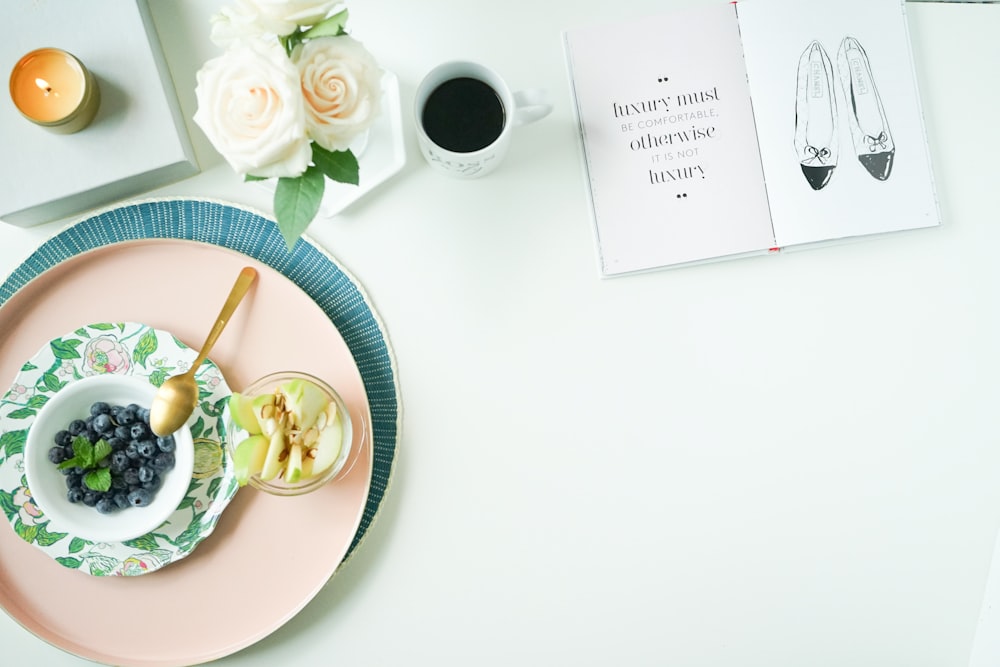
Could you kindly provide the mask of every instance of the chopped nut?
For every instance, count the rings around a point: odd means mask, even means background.
[[[311,447],[306,453],[306,457],[312,459],[313,459],[317,458],[318,452],[318,448],[314,447]]]

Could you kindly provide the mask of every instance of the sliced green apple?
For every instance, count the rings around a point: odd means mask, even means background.
[[[269,442],[265,457],[260,474],[260,478],[265,481],[273,479],[280,474],[282,467],[281,455],[285,450],[285,441],[286,435],[283,428],[277,428],[269,437]]]
[[[275,420],[272,415],[275,401],[275,397],[273,393],[259,395],[252,398],[251,405],[251,409],[258,423],[260,432],[269,437],[274,431],[276,427]],[[268,411],[268,416],[264,415],[265,410],[268,406],[272,409]]]
[[[314,383],[310,381],[296,378],[280,385],[276,390],[276,394],[283,394],[285,410],[292,414],[294,424],[303,431],[313,427],[320,413],[326,410],[329,400],[326,394]]]
[[[335,463],[340,454],[343,444],[343,426],[339,412],[336,412],[336,404],[330,403],[333,412],[332,419],[328,421],[325,427],[320,431],[315,447],[315,452],[310,473],[314,476],[323,473]]]
[[[297,483],[300,479],[302,475],[302,466],[303,462],[302,447],[300,443],[296,442],[290,446],[288,458],[285,467],[284,479],[286,483],[293,484]]]
[[[253,409],[253,398],[234,392],[230,398],[228,404],[232,418],[236,426],[241,429],[252,435],[260,434],[261,430],[259,421]]]
[[[239,486],[246,486],[250,477],[261,472],[270,441],[267,437],[259,434],[254,434],[242,441],[233,452],[234,471]]]

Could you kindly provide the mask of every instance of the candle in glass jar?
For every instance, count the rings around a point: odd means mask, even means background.
[[[10,77],[10,95],[21,114],[29,120],[52,131],[67,134],[84,129],[93,119],[101,102],[96,80],[86,67],[71,54],[56,48],[41,48],[24,55],[15,66]]]

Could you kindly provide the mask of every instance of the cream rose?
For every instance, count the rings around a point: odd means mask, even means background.
[[[212,143],[237,173],[265,177],[297,177],[305,171],[311,159],[311,149],[305,126],[305,113],[297,70],[277,43],[258,41],[238,43],[222,55],[205,63],[197,75],[196,95],[198,106],[194,119]]]
[[[228,37],[253,31],[281,36],[289,35],[301,26],[311,26],[320,22],[331,14],[335,8],[343,4],[343,0],[235,0],[229,7],[225,8],[213,18],[213,40],[222,46],[227,46],[232,41]]]
[[[267,30],[258,20],[259,13],[254,6],[246,0],[234,0],[231,5],[223,7],[219,12],[210,18],[211,33],[210,38],[218,47],[227,48],[234,45],[241,40],[257,38],[265,34]]]
[[[310,137],[323,148],[333,151],[347,150],[355,138],[372,125],[381,107],[381,80],[383,72],[373,57],[360,42],[347,35],[314,39],[296,47],[291,58],[298,68],[305,105],[307,130]]]

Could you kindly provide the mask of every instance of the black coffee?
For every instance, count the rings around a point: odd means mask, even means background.
[[[468,77],[462,77],[445,81],[431,92],[424,106],[421,120],[427,136],[437,145],[447,150],[458,153],[467,153],[477,151],[490,145],[499,137],[504,127],[505,115],[502,101],[492,87],[480,80]]]

